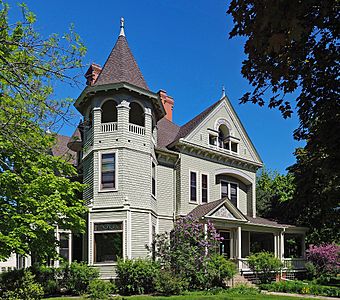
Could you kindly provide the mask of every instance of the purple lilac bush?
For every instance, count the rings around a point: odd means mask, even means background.
[[[312,263],[315,267],[319,275],[330,273],[332,274],[336,274],[340,272],[340,246],[335,244],[325,244],[317,246],[315,245],[310,245],[307,251],[307,260]]]

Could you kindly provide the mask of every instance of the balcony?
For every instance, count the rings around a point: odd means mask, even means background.
[[[145,135],[145,127],[130,123],[129,124],[129,132],[130,132],[140,135]]]
[[[102,123],[101,126],[101,132],[103,133],[108,132],[112,132],[117,131],[118,127],[117,122],[112,122],[108,123]]]

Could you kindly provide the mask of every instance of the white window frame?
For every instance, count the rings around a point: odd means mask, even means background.
[[[156,160],[152,158],[151,161],[151,190],[150,192],[152,197],[156,199],[157,199],[157,180],[158,176],[157,171],[157,165]],[[152,164],[156,165],[155,166],[155,194],[152,193]]]
[[[200,200],[201,204],[209,203],[210,200],[209,193],[210,192],[209,185],[210,180],[209,175],[208,173],[202,172],[200,175],[200,182],[201,180],[200,187],[200,193],[201,195]],[[203,191],[202,193],[203,189],[203,185],[202,182],[203,184],[202,176],[205,175],[207,176],[207,202],[203,202],[202,200],[203,196]]]
[[[239,208],[239,183],[234,181],[226,180],[220,180],[220,197],[222,197],[222,182],[227,183],[228,187],[228,198],[231,202],[231,191],[230,184],[236,184],[237,186],[237,192],[236,207]]]
[[[199,179],[199,172],[194,170],[189,170],[189,201],[190,203],[194,203],[199,204],[199,188],[200,190],[199,184],[200,180]],[[195,173],[196,175],[196,200],[191,200],[191,173]]]
[[[126,241],[126,237],[125,233],[126,229],[126,220],[124,219],[114,219],[116,220],[110,219],[107,219],[103,220],[94,220],[89,223],[91,223],[92,245],[92,254],[91,256],[92,260],[92,264],[96,266],[105,265],[117,265],[117,262],[95,262],[95,233],[94,226],[95,224],[106,223],[122,223],[122,255],[122,259],[125,259],[125,255],[126,251],[125,247]],[[110,233],[121,232],[120,230],[115,230],[117,231],[111,230],[107,230],[109,231],[100,231],[100,233]]]
[[[72,234],[70,230],[58,229],[57,234],[57,239],[59,243],[61,241],[60,236],[61,234],[65,234],[68,235],[68,263],[70,264],[72,261]],[[57,251],[60,256],[60,245],[58,245],[57,250]],[[60,262],[61,261],[58,261],[58,267]]]
[[[100,192],[113,192],[118,191],[118,151],[116,150],[105,150],[103,151],[99,151],[98,154],[99,155],[98,160],[98,168],[99,172],[98,181],[99,185],[98,190]],[[115,154],[115,188],[102,188],[102,155],[105,154]]]

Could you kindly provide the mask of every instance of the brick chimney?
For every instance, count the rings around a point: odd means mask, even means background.
[[[87,71],[84,76],[85,76],[86,80],[86,84],[91,86],[94,85],[102,69],[99,64],[92,63]]]
[[[169,120],[170,121],[172,121],[172,116],[174,103],[174,99],[171,96],[167,95],[166,91],[162,90],[161,89],[158,93],[160,97],[162,103],[165,109],[166,113],[165,118]]]

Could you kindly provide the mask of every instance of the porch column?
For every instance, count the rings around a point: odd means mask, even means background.
[[[278,234],[276,233],[274,233],[274,255],[275,257],[279,257],[278,250]]]
[[[306,247],[305,242],[305,232],[302,236],[301,241],[301,253],[302,251],[301,255],[302,253],[301,257],[304,259],[306,259],[306,250],[305,245]]]
[[[237,248],[237,252],[238,268],[241,269],[242,265],[241,267],[242,250],[242,233],[241,226],[238,226],[237,229],[237,244],[236,242]]]
[[[280,233],[280,260],[283,261],[284,259],[284,233],[282,230]]]

